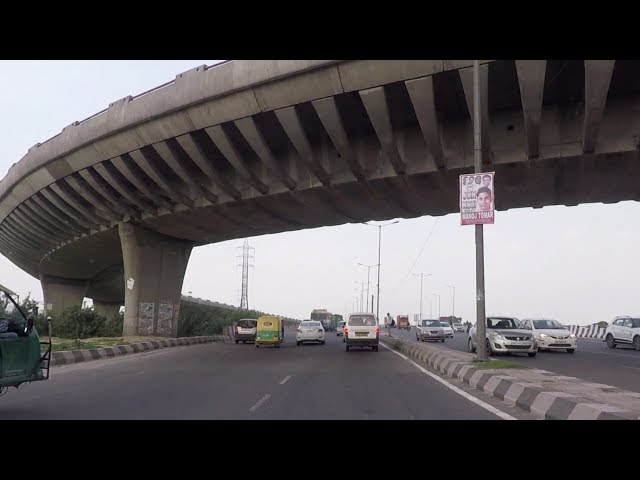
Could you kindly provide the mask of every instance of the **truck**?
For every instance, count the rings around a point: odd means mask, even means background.
[[[343,321],[343,316],[338,314],[332,314],[331,317],[331,331],[336,331],[338,323],[342,321]]]
[[[403,329],[410,330],[411,328],[408,315],[397,315],[396,322],[396,327],[399,329]]]
[[[332,331],[331,326],[331,318],[332,314],[325,309],[315,309],[311,312],[310,319],[312,320],[321,322],[325,331]]]

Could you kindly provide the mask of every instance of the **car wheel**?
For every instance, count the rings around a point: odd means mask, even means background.
[[[350,346],[348,345],[345,346],[345,351],[348,352],[349,352],[350,348]]]
[[[487,356],[491,356],[493,352],[492,351],[491,345],[489,340],[487,338],[486,341],[486,352]]]
[[[256,348],[259,348],[259,344],[257,342],[255,345]]]
[[[535,357],[537,353],[538,352],[529,352],[528,355],[530,357]]]
[[[239,342],[239,340],[235,340],[235,343],[238,344]]]
[[[325,345],[325,341],[321,341],[320,343],[321,345]]]
[[[634,337],[632,344],[633,346],[636,351],[640,351],[640,335],[638,335]]]
[[[445,339],[441,339],[441,342],[444,343],[445,343]]]
[[[298,341],[296,342],[297,346],[300,346],[302,344],[300,343],[302,342]]]
[[[473,353],[477,352],[476,351],[476,349],[473,345],[473,343],[471,339],[471,338],[469,338],[468,343],[468,350]]]
[[[378,346],[374,346],[372,347],[373,351],[377,351],[376,352],[378,351]]]
[[[569,353],[574,353],[575,351],[575,349],[571,348],[569,348],[565,350]]]
[[[617,345],[616,344],[614,338],[612,334],[608,334],[606,338],[606,342],[608,347],[611,348],[616,348]]]

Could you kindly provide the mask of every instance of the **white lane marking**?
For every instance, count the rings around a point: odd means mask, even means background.
[[[640,368],[639,367],[635,367],[626,365],[622,365],[622,367],[628,368],[636,370],[640,370]]]
[[[262,404],[268,400],[271,396],[270,394],[266,394],[248,410],[251,412],[253,412],[259,408]]]
[[[396,354],[415,365],[420,371],[436,380],[468,400],[487,410],[497,416],[505,420],[516,420],[518,419],[484,402],[453,385],[425,369],[403,354],[392,349],[380,341],[381,345]]]
[[[291,375],[289,375],[279,382],[280,384],[281,385],[285,384],[291,377]]]

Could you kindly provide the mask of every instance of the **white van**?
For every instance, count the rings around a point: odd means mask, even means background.
[[[378,351],[379,339],[379,329],[376,317],[370,313],[351,313],[348,318],[347,322],[344,329],[344,337],[346,345],[345,349],[348,353],[351,347],[371,347],[373,351]]]

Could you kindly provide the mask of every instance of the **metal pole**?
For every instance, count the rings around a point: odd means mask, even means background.
[[[373,313],[374,309],[374,295],[371,295],[371,306],[372,312],[370,313]]]
[[[455,321],[455,286],[452,286],[453,290],[452,308],[452,313],[453,321]]]
[[[423,303],[423,276],[422,274],[420,275],[421,279],[420,298],[420,316],[419,321],[423,320],[422,319]]]
[[[378,226],[379,230],[379,241],[378,262],[378,266],[377,271],[378,269],[377,291],[377,299],[376,304],[377,302],[376,311],[376,317],[379,322],[379,308],[380,286],[380,265],[381,257],[380,259],[381,249],[381,230],[382,226]]]
[[[369,280],[370,266],[367,266],[367,272],[368,270],[367,279],[367,294],[366,298],[368,299],[369,297]]]
[[[476,296],[477,304],[477,360],[487,360],[486,343],[485,304],[484,270],[483,225],[478,223],[475,228],[476,262],[476,280],[477,292]],[[482,168],[481,119],[480,112],[479,61],[474,59],[473,66],[474,113],[474,147],[475,173],[482,173]]]

